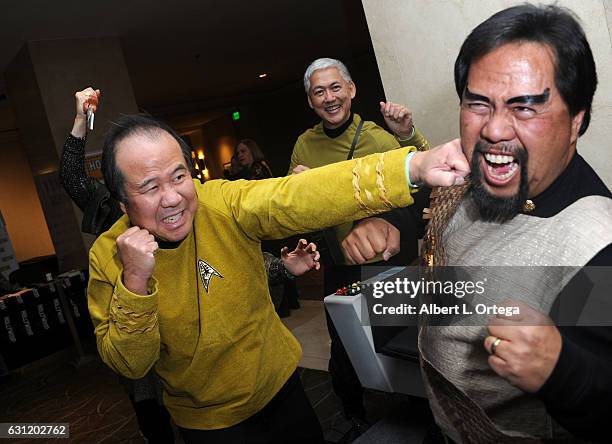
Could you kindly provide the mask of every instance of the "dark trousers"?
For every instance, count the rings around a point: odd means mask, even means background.
[[[138,425],[141,432],[150,444],[170,444],[174,443],[174,433],[172,428],[170,415],[164,406],[160,405],[156,399],[148,399],[137,402],[130,398],[135,411]]]
[[[355,417],[365,421],[365,408],[363,402],[363,394],[364,390],[355,371],[351,362],[326,308],[325,309],[326,320],[331,341],[330,358],[328,368],[331,378],[332,386],[335,394],[340,398],[345,416],[348,418]]]
[[[344,412],[347,418],[355,417],[365,421],[365,408],[363,402],[363,394],[364,390],[355,371],[347,353],[326,308],[325,310],[326,318],[331,344],[330,359],[328,368],[331,378],[334,392],[341,400]],[[325,296],[334,293],[338,288],[349,285],[354,282],[361,280],[361,266],[333,266],[325,268],[324,273],[325,285]]]
[[[322,430],[317,417],[304,391],[299,375],[296,371],[268,404],[261,410],[249,418],[233,426],[227,428],[214,430],[179,429],[186,444],[243,444],[292,443],[315,444],[324,442]]]

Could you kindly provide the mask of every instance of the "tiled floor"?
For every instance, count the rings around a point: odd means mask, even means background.
[[[304,300],[300,301],[301,308],[296,310],[291,310],[291,316],[283,319],[283,323],[289,328],[300,343],[303,351],[303,355],[299,365],[300,367],[318,370],[327,371],[328,364],[330,353],[330,339],[328,334],[324,311],[324,301]]]
[[[128,398],[116,375],[95,356],[95,349],[91,348],[91,359],[77,368],[72,361],[74,354],[68,350],[49,357],[35,365],[14,373],[9,380],[0,385],[0,422],[70,422],[71,443],[143,443],[138,432],[134,414]],[[322,301],[301,301],[301,308],[291,312],[291,316],[285,319],[285,323],[294,333],[302,344],[304,352],[300,372],[306,391],[326,432],[341,426],[342,420],[339,404],[333,395],[328,373],[320,370],[326,370],[329,357],[329,343]],[[67,440],[56,440],[59,444]],[[28,441],[14,441],[24,443]]]
[[[44,439],[46,443],[72,443],[95,444],[123,442],[136,444],[144,442],[138,431],[134,412],[127,395],[118,381],[118,377],[98,359],[93,359],[78,368],[57,360],[66,359],[66,353],[45,360],[48,365],[32,370],[14,372],[10,379],[0,386],[0,422],[26,422],[69,423],[70,439]],[[25,440],[9,440],[1,442],[29,443],[36,444],[41,439]]]
[[[49,358],[37,368],[14,373],[10,380],[0,385],[0,422],[70,422],[71,443],[142,443],[133,411],[128,398],[116,375],[97,358],[92,348],[91,360],[78,367],[68,362],[73,356],[68,350]],[[330,347],[322,301],[300,300],[301,308],[291,311],[291,316],[282,320],[302,344],[303,354],[299,370],[306,393],[318,416],[326,438],[331,442],[337,441],[351,426],[344,418],[340,404],[333,392],[329,375],[326,371]],[[370,421],[375,422],[393,409],[397,409],[404,402],[393,395],[377,392],[366,391],[365,402]],[[39,442],[39,440],[20,440],[15,443]],[[66,440],[44,440],[50,442],[66,443]]]

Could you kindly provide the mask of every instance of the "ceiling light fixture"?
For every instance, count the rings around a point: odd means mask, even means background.
[[[261,78],[265,78],[269,75],[266,73],[262,73],[261,75],[260,73],[258,77]]]

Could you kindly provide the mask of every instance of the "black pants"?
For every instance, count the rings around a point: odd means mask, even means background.
[[[346,418],[355,417],[365,421],[365,410],[363,402],[363,394],[364,390],[355,371],[347,353],[326,308],[325,311],[328,330],[331,341],[330,359],[328,369],[331,377],[334,393],[340,398]],[[354,282],[361,280],[361,266],[334,266],[325,268],[324,273],[325,285],[325,296],[334,293],[338,288],[349,285]]]
[[[174,443],[174,433],[172,428],[170,415],[164,406],[160,405],[156,399],[148,399],[137,402],[130,398],[135,411],[138,425],[141,432],[150,444],[170,444]]]
[[[322,430],[317,417],[304,391],[299,375],[296,370],[275,396],[264,408],[249,418],[233,426],[227,428],[214,430],[198,430],[179,428],[186,444],[243,444],[292,443],[315,444],[324,442]]]

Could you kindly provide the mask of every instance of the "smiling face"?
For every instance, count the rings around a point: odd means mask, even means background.
[[[311,107],[322,120],[325,127],[331,129],[337,128],[346,122],[350,116],[352,99],[355,97],[356,89],[353,82],[345,80],[336,67],[316,70],[311,76],[310,81],[310,89],[308,93],[308,101]]]
[[[527,197],[534,197],[549,187],[567,166],[574,153],[583,111],[572,117],[555,84],[555,56],[552,49],[542,44],[529,42],[506,44],[496,49],[473,63],[470,68],[466,88],[461,102],[460,123],[462,145],[467,158],[472,160],[473,179],[478,180],[483,191],[495,198],[508,199],[516,198],[521,188],[521,176],[525,177],[522,186]]]
[[[183,240],[190,232],[197,207],[197,198],[194,185],[178,142],[167,132],[161,130],[153,134],[136,134],[121,141],[117,147],[116,163],[124,178],[124,189],[128,204],[121,203],[121,208],[129,217],[132,224],[146,229],[157,238],[161,240],[174,242]]]

